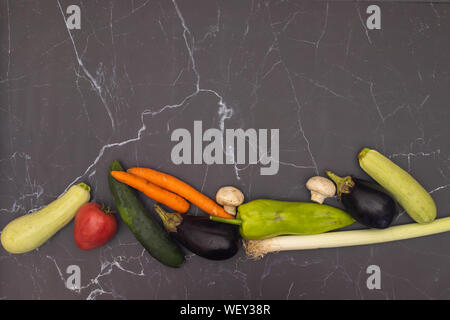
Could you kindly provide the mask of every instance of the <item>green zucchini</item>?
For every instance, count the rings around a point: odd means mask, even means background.
[[[358,154],[359,163],[362,169],[379,184],[388,191],[393,198],[401,205],[413,220],[419,223],[428,223],[432,221],[436,218],[437,211],[435,203],[429,193],[408,173],[382,154],[373,149],[365,148]]]
[[[174,241],[170,239],[169,235],[157,221],[148,214],[142,203],[137,197],[136,192],[126,185],[118,181],[108,174],[109,187],[116,206],[122,219],[137,239],[153,257],[165,265],[171,267],[179,267],[184,263],[185,259],[183,254],[180,249]],[[113,161],[109,168],[109,172],[114,171],[123,171],[121,164],[117,161]]]

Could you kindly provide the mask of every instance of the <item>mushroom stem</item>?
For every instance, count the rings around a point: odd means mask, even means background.
[[[324,201],[326,197],[325,195],[324,197],[324,195],[320,193],[315,191],[311,191],[311,200],[318,203],[322,204]]]
[[[226,212],[234,216],[236,215],[236,207],[234,206],[224,205],[223,207]]]

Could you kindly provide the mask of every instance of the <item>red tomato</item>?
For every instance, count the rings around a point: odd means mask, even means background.
[[[76,214],[74,224],[74,239],[77,246],[83,250],[90,250],[104,245],[113,237],[117,229],[117,221],[112,213],[102,211],[102,206],[94,202],[90,202],[80,207]]]

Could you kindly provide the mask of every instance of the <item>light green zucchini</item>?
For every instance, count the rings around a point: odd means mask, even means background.
[[[379,184],[386,189],[397,202],[402,206],[412,219],[419,223],[428,223],[432,221],[436,218],[437,211],[435,203],[430,195],[412,176],[389,159],[377,151],[369,148],[365,148],[358,154],[359,163],[362,169]]]
[[[10,222],[3,230],[1,234],[1,242],[4,249],[11,253],[17,254],[32,251],[40,246],[71,221],[80,207],[89,201],[90,197],[90,187],[83,183],[71,186],[63,195],[49,204],[45,207],[35,212],[17,218]]]

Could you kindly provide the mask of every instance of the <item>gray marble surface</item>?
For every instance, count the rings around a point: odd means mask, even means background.
[[[311,175],[324,174],[325,169],[367,178],[357,164],[356,155],[364,146],[376,148],[413,174],[432,195],[438,206],[438,217],[450,216],[450,106],[450,4],[381,2],[381,30],[369,30],[366,26],[368,2],[246,1],[2,1],[0,5],[0,228],[13,219],[43,206],[56,198],[70,185],[82,181],[92,186],[92,200],[112,205],[107,184],[107,167],[112,160],[119,159],[126,167],[139,165],[157,168],[180,177],[212,197],[221,185],[234,185],[243,190],[247,199],[268,198],[299,201],[309,199],[304,183]],[[174,270],[163,266],[149,255],[120,220],[118,234],[104,247],[84,253],[73,242],[73,222],[37,250],[23,255],[13,255],[0,248],[0,297],[6,299],[391,299],[450,299],[450,233],[393,243],[367,246],[270,254],[258,261],[248,260],[242,250],[235,258],[221,262],[212,262],[187,253],[187,262],[182,268]],[[178,128],[192,129],[194,120],[201,120],[204,128],[280,129],[279,170],[276,175],[260,176],[260,164],[174,165],[171,159],[171,133]],[[68,30],[65,23],[67,6],[77,4],[81,9],[81,30]],[[68,265],[78,265],[81,270],[81,290],[70,290],[65,287]],[[369,290],[366,285],[368,265],[378,265],[381,270],[381,289]],[[394,224],[412,222],[403,212]],[[153,202],[141,197],[149,209]],[[203,214],[192,206],[192,214]],[[329,204],[340,206],[333,198]]]

